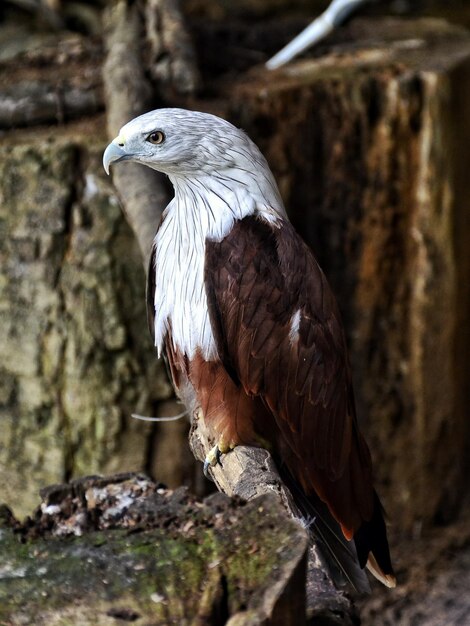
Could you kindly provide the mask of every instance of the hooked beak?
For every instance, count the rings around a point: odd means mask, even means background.
[[[107,174],[109,175],[109,168],[112,163],[118,162],[130,157],[130,155],[117,144],[115,138],[107,147],[103,155],[103,166]]]

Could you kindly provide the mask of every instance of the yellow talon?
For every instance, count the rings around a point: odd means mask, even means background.
[[[222,441],[211,448],[206,457],[204,463],[203,471],[205,476],[210,479],[209,472],[208,474],[209,467],[213,467],[219,463],[221,455],[226,453],[233,449],[235,445],[228,444]]]
[[[231,443],[233,444],[226,443],[222,440],[214,447],[218,447],[219,450],[221,454],[225,454],[229,452],[235,448],[235,444]]]
[[[207,453],[204,463],[203,471],[206,478],[210,478],[208,473],[209,467],[213,467],[220,462],[220,457],[222,453],[221,452],[218,445],[216,445]]]

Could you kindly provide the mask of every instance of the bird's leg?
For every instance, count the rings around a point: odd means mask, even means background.
[[[203,471],[206,478],[212,479],[211,478],[208,472],[209,471],[209,467],[213,467],[220,463],[220,457],[231,450],[236,446],[227,444],[222,440],[221,440],[209,450],[204,461]]]

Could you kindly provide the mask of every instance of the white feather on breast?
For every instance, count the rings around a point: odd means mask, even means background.
[[[179,212],[176,207],[169,205],[167,213],[155,239],[156,253],[155,326],[155,344],[160,355],[166,335],[170,326],[175,347],[191,357],[195,352],[197,347],[201,348],[205,358],[213,358],[215,345],[208,317],[207,302],[204,287],[204,242],[193,236],[189,237],[184,220],[179,219]]]
[[[162,223],[155,238],[156,257],[155,322],[155,344],[160,355],[162,351],[165,339],[170,326],[174,347],[192,358],[198,349],[205,360],[214,360],[218,354],[210,323],[204,281],[205,243],[207,239],[219,241],[228,234],[235,220],[254,213],[259,209],[255,199],[241,184],[235,193],[211,176],[210,181],[204,180],[181,181],[172,179],[175,189],[175,197],[166,209]]]

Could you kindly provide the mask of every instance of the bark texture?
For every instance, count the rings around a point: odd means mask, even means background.
[[[160,363],[155,360],[151,345],[142,329],[145,276],[142,269],[140,252],[101,168],[102,143],[79,144],[78,135],[92,137],[93,127],[75,128],[75,138],[59,138],[50,143],[47,134],[38,133],[33,140],[22,143],[6,140],[0,148],[0,224],[2,235],[0,242],[0,352],[2,356],[0,368],[0,448],[1,500],[9,502],[18,514],[24,514],[37,500],[37,492],[43,484],[94,471],[112,471],[122,467],[141,470],[145,461],[151,427],[130,419],[131,412],[151,413],[154,401],[171,394]]]

